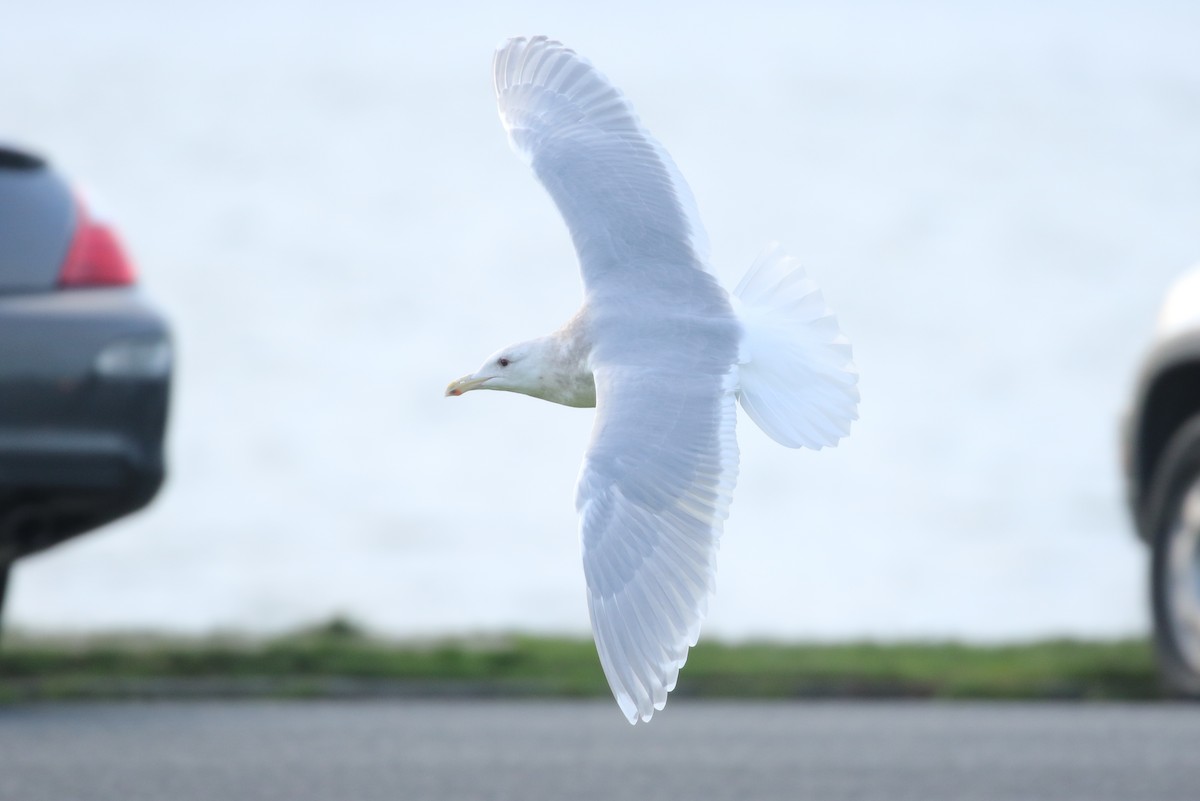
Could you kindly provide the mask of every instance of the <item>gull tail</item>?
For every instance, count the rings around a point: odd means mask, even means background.
[[[744,410],[767,435],[784,446],[818,448],[834,445],[849,433],[851,422],[857,419],[858,379],[849,341],[842,335],[832,311],[826,305],[817,284],[806,276],[798,261],[782,253],[776,243],[771,245],[758,257],[734,291],[734,306],[744,330],[739,367],[739,400]]]

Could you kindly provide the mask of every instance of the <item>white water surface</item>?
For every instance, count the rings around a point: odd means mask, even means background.
[[[1109,636],[1144,631],[1146,554],[1131,534],[1119,472],[1118,421],[1166,285],[1200,255],[1200,4],[1167,2],[935,3],[609,3],[590,11],[560,3],[277,2],[48,1],[26,4],[0,28],[0,132],[39,148],[92,191],[126,236],[147,291],[172,318],[178,341],[178,378],[171,419],[169,484],[149,511],[18,564],[10,590],[8,623],[39,629],[277,630],[341,613],[396,636],[507,630],[585,633],[587,620],[572,494],[593,413],[494,392],[447,400],[442,389],[501,345],[549,331],[575,310],[581,293],[568,235],[548,198],[507,146],[488,83],[491,51],[505,36],[547,32],[585,54],[622,87],[688,178],[708,227],[717,271],[731,287],[767,241],[779,239],[819,281],[853,343],[862,377],[861,422],[836,451],[786,451],[741,419],[742,474],[724,539],[706,636],[810,638]]]

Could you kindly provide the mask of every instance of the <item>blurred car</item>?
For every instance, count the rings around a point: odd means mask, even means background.
[[[1151,602],[1158,663],[1167,687],[1179,694],[1200,697],[1200,266],[1181,277],[1167,293],[1150,349],[1142,361],[1124,431],[1124,458],[1129,502],[1139,536],[1151,547]]]
[[[93,213],[65,180],[40,157],[0,144],[0,610],[12,562],[134,511],[152,500],[164,478],[163,442],[172,369],[172,351],[167,323],[136,286],[135,270],[112,229]]]

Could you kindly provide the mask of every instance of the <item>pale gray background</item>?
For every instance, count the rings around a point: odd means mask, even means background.
[[[722,547],[717,595],[706,633],[729,637],[957,636],[977,639],[1124,634],[1144,630],[1144,554],[1129,532],[1118,471],[1118,418],[1165,287],[1200,254],[1200,7],[1192,3],[737,3],[605,3],[603,9],[552,3],[275,2],[49,2],[27,3],[0,28],[0,134],[43,150],[90,189],[125,234],[149,292],[175,321],[180,371],[171,424],[171,482],[150,512],[18,565],[10,593],[10,622],[31,628],[245,628],[267,632],[343,612],[394,635],[509,629],[584,633],[587,623],[571,495],[592,414],[498,393],[444,400],[442,388],[502,344],[548,331],[575,310],[580,294],[569,239],[549,200],[505,143],[488,85],[491,50],[507,35],[548,32],[585,54],[623,88],[690,181],[709,229],[718,274],[731,287],[767,240],[778,239],[810,268],[854,343],[862,377],[861,423],[836,451],[789,452],[742,419],[743,472]]]

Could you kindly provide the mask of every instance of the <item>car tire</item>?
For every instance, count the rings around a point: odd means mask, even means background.
[[[5,561],[0,563],[0,635],[3,631],[4,611],[4,603],[6,595],[11,563]]]
[[[1151,483],[1148,524],[1152,539],[1151,584],[1154,636],[1160,674],[1168,690],[1179,695],[1200,698],[1200,414],[1180,427],[1170,439]]]

